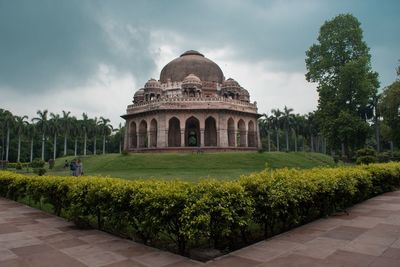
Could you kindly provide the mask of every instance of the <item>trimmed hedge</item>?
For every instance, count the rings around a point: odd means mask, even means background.
[[[185,254],[192,248],[211,247],[228,251],[332,213],[342,211],[356,203],[383,192],[394,190],[400,186],[400,163],[386,163],[357,166],[353,167],[319,168],[304,170],[289,169],[267,170],[242,177],[235,181],[205,180],[195,184],[179,181],[168,181],[152,180],[130,181],[112,178],[82,177],[29,176],[4,171],[0,172],[0,196],[18,200],[29,198],[33,202],[51,204],[55,214],[63,216],[82,226],[90,226],[142,241],[147,244],[165,248]]]

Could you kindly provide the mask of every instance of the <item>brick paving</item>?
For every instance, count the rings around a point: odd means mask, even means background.
[[[400,266],[400,190],[381,195],[354,206],[349,210],[349,214],[339,214],[307,224],[267,240],[252,245],[206,263],[197,262],[177,255],[113,236],[97,230],[79,230],[71,223],[52,215],[6,199],[0,198],[0,267],[23,267],[27,266],[58,267],[102,266],[109,267],[141,267],[145,266],[164,267],[170,266],[185,267],[205,266],[214,267],[234,266],[247,267],[278,266]]]

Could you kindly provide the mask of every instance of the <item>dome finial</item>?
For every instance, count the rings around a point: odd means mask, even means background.
[[[179,57],[181,57],[189,55],[196,55],[204,57],[204,55],[195,50],[189,50],[185,52]]]

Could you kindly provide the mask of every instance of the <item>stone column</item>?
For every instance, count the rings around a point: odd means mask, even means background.
[[[124,150],[128,150],[129,148],[129,132],[130,130],[128,126],[129,126],[129,124],[127,120],[125,123],[125,127],[124,142],[123,148]]]
[[[157,134],[157,147],[162,148],[167,147],[167,140],[168,132],[167,130],[165,114],[160,114],[158,115]]]
[[[136,127],[136,149],[140,148],[139,147],[140,142],[139,133],[139,127]]]
[[[185,130],[183,129],[181,129],[181,147],[185,147]]]
[[[146,136],[147,140],[147,148],[150,148],[151,146],[151,141],[150,143],[152,134],[151,131],[151,123],[148,123],[147,128]]]
[[[256,141],[257,147],[258,149],[262,149],[262,145],[260,136],[259,125],[256,119],[256,136],[257,140]]]
[[[200,131],[200,147],[204,147],[204,128],[201,128]]]
[[[244,147],[248,147],[248,132],[246,129],[244,132],[244,137],[243,135],[245,142],[244,143]],[[242,140],[242,136],[241,134],[241,138]]]

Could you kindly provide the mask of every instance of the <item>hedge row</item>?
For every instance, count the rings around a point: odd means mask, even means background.
[[[148,244],[166,247],[184,254],[192,248],[208,246],[219,249],[230,250],[261,238],[270,236],[319,217],[328,215],[339,210],[344,210],[353,204],[383,192],[394,190],[400,186],[400,163],[387,163],[352,167],[328,168],[318,168],[307,170],[295,170],[291,169],[269,170],[242,177],[235,181],[205,180],[195,184],[179,181],[162,181],[158,180],[132,181],[111,178],[85,177],[26,176],[8,172],[0,172],[0,195],[16,200],[29,198],[33,202],[43,202],[51,204],[55,214],[64,216],[81,226],[91,226],[130,237]]]

